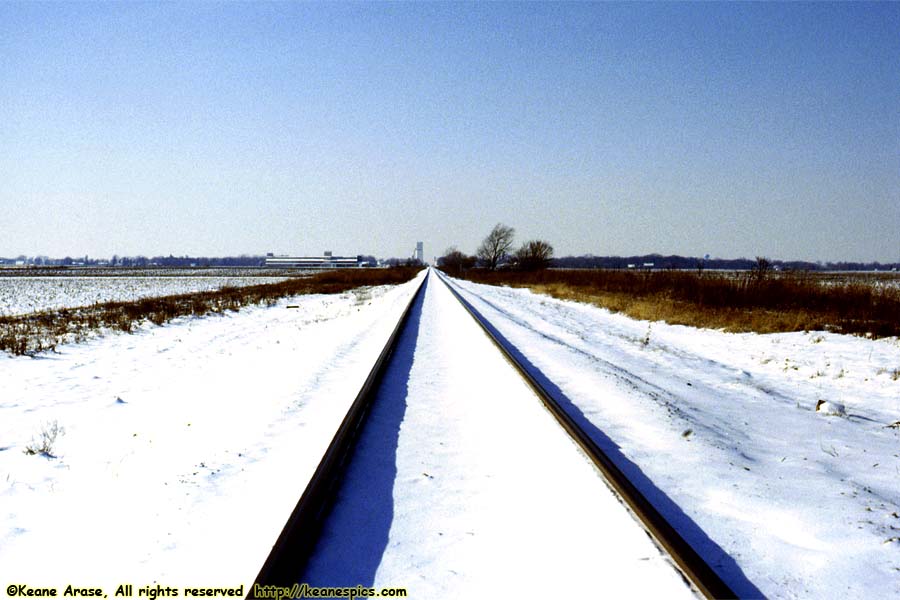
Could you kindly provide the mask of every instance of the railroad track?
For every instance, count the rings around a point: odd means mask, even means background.
[[[687,542],[593,440],[563,409],[560,404],[532,375],[501,341],[487,322],[460,294],[456,288],[440,274],[441,279],[509,362],[528,383],[548,410],[601,472],[609,485],[637,518],[654,541],[670,556],[686,579],[706,598],[737,598],[733,591]]]
[[[260,586],[274,585],[288,587],[297,582],[314,549],[324,521],[339,487],[346,464],[352,459],[353,450],[402,330],[408,320],[410,309],[423,293],[426,277],[414,294],[323,458],[255,581]],[[443,275],[436,272],[437,277],[449,290],[538,397],[547,409],[603,475],[607,484],[630,511],[662,552],[668,555],[683,577],[695,591],[708,598],[736,598],[735,593],[686,541],[580,426],[576,423],[518,359],[513,349],[508,348],[490,325]],[[253,586],[248,597],[253,597]]]
[[[399,319],[384,347],[332,440],[300,499],[281,532],[250,590],[249,598],[254,598],[253,591],[256,585],[265,586],[274,585],[288,587],[297,582],[297,574],[301,572],[314,548],[330,505],[337,491],[344,468],[350,458],[387,367],[389,360],[395,349],[400,333],[407,322],[411,308],[423,292],[425,278],[423,278]]]

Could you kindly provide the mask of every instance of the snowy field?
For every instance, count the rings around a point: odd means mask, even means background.
[[[762,335],[729,333],[638,321],[587,305],[553,299],[522,289],[501,288],[456,281],[466,297],[555,389],[601,446],[608,449],[690,541],[714,564],[727,554],[736,563],[721,573],[741,594],[788,598],[830,597],[853,598],[900,597],[900,370],[900,342],[897,338],[873,340],[820,332]]]
[[[111,594],[118,584],[233,587],[252,582],[321,456],[420,280],[401,285],[369,288],[366,294],[306,295],[283,299],[274,307],[253,307],[206,318],[181,318],[163,327],[146,325],[133,335],[114,334],[34,358],[0,356],[0,568],[4,581],[39,586],[98,585]],[[56,424],[63,430],[52,445],[51,457],[24,453]]]
[[[127,582],[136,585],[248,586],[394,325],[424,274],[407,284],[333,296],[297,296],[278,303],[205,318],[181,318],[163,327],[144,325],[134,335],[112,334],[35,357],[0,356],[0,568],[6,580],[42,587],[77,582],[109,588]],[[742,596],[874,598],[900,596],[900,343],[897,339],[873,340],[818,332],[773,335],[733,334],[637,321],[590,306],[548,298],[523,290],[455,282],[469,301],[510,341],[596,439]],[[503,398],[481,409],[474,392],[499,377],[499,367],[483,370],[473,341],[447,341],[464,330],[445,298],[431,296],[419,312],[417,341],[401,353],[408,367],[389,380],[410,397],[403,415],[392,415],[396,444],[377,491],[390,499],[393,515],[380,523],[381,553],[370,553],[367,574],[380,584],[428,591],[484,589],[492,560],[504,578],[529,571],[511,583],[524,585],[538,569],[510,520],[487,518],[502,498],[550,497],[569,518],[573,541],[597,525],[573,516],[581,499],[552,495],[564,482],[531,492],[520,489],[532,470],[486,454],[492,447],[481,430],[462,427],[480,409],[496,419],[516,409]],[[62,428],[48,456],[25,454],[55,424]],[[483,547],[461,517],[470,505],[479,507]],[[535,417],[524,408],[513,432],[536,440]],[[454,589],[445,558],[469,575]],[[469,371],[471,379],[440,377],[447,364]],[[536,516],[535,523],[547,536],[560,535]],[[438,524],[448,539],[424,538]],[[319,564],[320,581],[330,581],[334,573]]]
[[[24,276],[4,277],[0,271],[0,316],[18,315],[47,310],[90,305],[96,303],[112,301],[131,301],[145,298],[204,291],[216,290],[226,286],[237,287],[282,281],[284,277],[236,276],[189,276],[185,275],[111,276],[52,276],[32,277]]]

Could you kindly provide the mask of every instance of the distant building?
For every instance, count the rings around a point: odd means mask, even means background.
[[[419,241],[416,245],[416,249],[414,258],[419,262],[424,264],[424,259],[423,242]]]
[[[362,257],[358,255],[354,257],[334,256],[331,251],[327,251],[321,256],[309,256],[303,257],[282,255],[277,257],[272,253],[267,253],[265,261],[265,266],[270,267],[325,270],[329,269],[350,268],[357,268],[362,266],[363,262]]]

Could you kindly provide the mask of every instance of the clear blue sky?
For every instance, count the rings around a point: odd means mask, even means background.
[[[421,239],[430,258],[452,244],[470,253],[498,220],[517,228],[517,241],[538,237],[551,241],[559,255],[663,253],[788,259],[897,261],[900,257],[900,4],[526,4],[70,3],[4,2],[0,4],[0,255],[217,255],[268,252],[409,255]]]

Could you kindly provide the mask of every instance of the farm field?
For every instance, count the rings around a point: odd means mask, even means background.
[[[116,332],[33,357],[0,355],[0,556],[4,575],[18,582],[52,586],[76,583],[105,586],[110,594],[119,583],[178,585],[246,586],[252,581],[328,443],[419,281],[393,286],[379,286],[336,294],[306,294],[205,317],[183,316],[161,327],[146,322],[131,334]],[[56,428],[57,434],[46,453],[26,453]]]
[[[94,269],[73,274],[70,270],[47,275],[48,270],[42,270],[45,274],[33,275],[23,269],[13,274],[10,270],[0,270],[0,316],[9,316],[116,301],[133,301],[145,298],[216,290],[225,287],[241,287],[287,280],[287,275],[262,272],[255,275],[247,275],[248,270],[243,269],[235,273],[230,273],[226,270],[205,270],[200,272],[182,269],[130,270],[126,272],[116,269]]]
[[[900,272],[885,270],[883,271],[805,271],[801,272],[791,271],[775,271],[771,274],[776,277],[802,277],[825,287],[853,285],[869,286],[876,289],[883,288],[900,288]],[[740,279],[747,276],[747,271],[721,270],[707,270],[703,272],[726,275],[734,279]]]
[[[125,580],[190,585],[249,585],[415,286],[424,273],[411,282],[328,295],[302,295],[205,317],[181,316],[161,327],[146,322],[131,334],[116,332],[32,356],[0,356],[0,564],[14,577],[62,585],[80,577],[108,587]],[[900,491],[900,341],[895,337],[876,339],[818,331],[772,334],[732,333],[632,319],[588,304],[556,299],[532,291],[455,281],[466,299],[549,380],[574,413],[662,510],[743,596],[868,598],[900,595]],[[432,388],[439,376],[427,367],[470,351],[437,303],[425,304],[415,323],[421,332],[401,351],[417,371],[392,375],[393,386],[414,392]],[[396,560],[379,564],[375,557],[376,581],[411,589],[454,589],[446,571],[423,571]],[[445,468],[425,434],[403,440],[404,452],[436,461],[427,471]],[[407,494],[393,506],[396,515],[414,513],[420,496]],[[459,438],[459,452],[476,452],[483,439]],[[454,423],[463,424],[473,411],[453,410]],[[424,328],[445,331],[424,344]],[[399,425],[404,436],[418,430],[406,419]],[[439,415],[424,405],[407,415]],[[463,386],[475,395],[484,376]],[[46,454],[39,451],[45,435],[53,438]],[[516,573],[517,563],[506,562],[507,573]],[[59,565],[49,576],[45,564]],[[410,486],[409,476],[394,485]]]
[[[480,283],[526,288],[558,298],[586,302],[635,318],[735,332],[771,333],[820,330],[874,337],[900,336],[900,276],[892,272],[778,272],[765,268],[747,271],[628,270],[616,269],[551,269],[532,271],[470,269],[463,273],[449,273]]]
[[[299,294],[344,292],[355,288],[362,293],[367,286],[395,284],[405,282],[415,275],[417,269],[401,268],[383,269],[348,269],[304,273],[284,279],[273,278],[263,279],[264,283],[251,282],[241,286],[214,287],[210,290],[158,295],[163,288],[155,280],[145,285],[149,295],[132,300],[99,301],[86,305],[77,305],[85,298],[63,299],[64,307],[14,315],[0,315],[0,350],[19,355],[29,355],[55,349],[58,345],[81,341],[111,329],[128,332],[148,321],[156,325],[161,325],[175,318],[189,315],[196,316],[240,310],[242,306],[264,303],[271,305],[281,298]],[[85,278],[94,281],[92,290],[120,289],[103,284],[117,281],[108,277]],[[192,281],[173,277],[179,286],[193,285]],[[13,294],[22,293],[23,287],[13,289]],[[129,286],[142,278],[127,281]]]
[[[784,598],[825,597],[866,598],[900,595],[900,365],[900,341],[896,336],[879,339],[820,331],[765,334],[734,333],[635,319],[584,303],[558,299],[526,289],[492,286],[457,280],[465,298],[554,386],[583,425],[596,431],[603,446],[618,455],[622,468],[636,475],[669,518],[681,523],[693,545],[734,564],[731,573],[742,596]],[[742,576],[754,587],[740,588]]]

